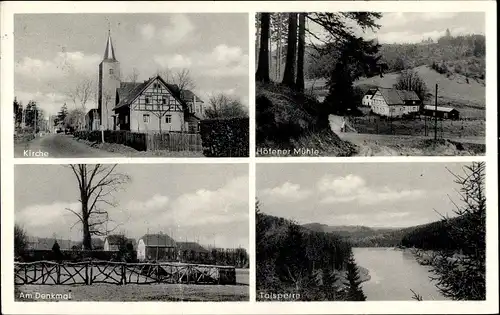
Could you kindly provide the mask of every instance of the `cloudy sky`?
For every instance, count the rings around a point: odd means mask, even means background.
[[[453,177],[445,167],[456,173],[460,174],[463,164],[443,163],[378,163],[375,168],[373,163],[360,164],[356,163],[332,164],[319,163],[315,164],[257,164],[257,196],[262,204],[262,211],[269,214],[296,220],[301,224],[315,222],[331,225],[362,225],[372,227],[406,227],[435,221],[440,218],[434,209],[444,215],[448,214],[452,215],[454,207],[448,195],[455,201],[459,201],[455,189],[459,188],[453,183]]]
[[[108,33],[108,25],[110,26],[116,57],[120,63],[122,75],[126,78],[136,68],[139,73],[139,80],[145,80],[166,67],[176,70],[185,68],[189,69],[196,86],[194,90],[204,101],[213,93],[224,92],[240,98],[248,105],[248,14],[38,14],[15,16],[15,95],[25,104],[31,99],[35,99],[47,112],[56,113],[67,98],[67,92],[84,78],[98,79],[98,66],[103,56]],[[75,106],[68,101],[68,107]]]
[[[485,17],[484,13],[472,12],[428,12],[421,13],[411,12],[385,12],[382,17],[377,23],[382,26],[376,32],[366,31],[366,33],[356,32],[368,39],[377,38],[380,43],[417,43],[430,37],[434,40],[444,35],[448,28],[452,35],[479,34],[485,34]],[[312,23],[309,24],[316,32],[320,32],[320,28]]]
[[[248,211],[248,165],[240,164],[134,164],[119,164],[115,171],[130,175],[130,181],[113,195],[119,203],[116,208],[108,207],[110,218],[121,225],[116,231],[137,239],[147,233],[165,232],[178,240],[198,241],[205,246],[215,244],[220,247],[243,247],[248,249],[249,230]],[[79,209],[77,179],[68,166],[56,165],[16,165],[15,170],[15,220],[24,227],[30,236],[51,237],[55,234],[59,238],[81,241],[81,224],[69,229],[77,221],[76,216],[65,209]]]

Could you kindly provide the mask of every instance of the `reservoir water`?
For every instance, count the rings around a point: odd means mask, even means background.
[[[368,301],[393,301],[412,300],[413,295],[412,290],[422,296],[423,300],[445,300],[448,298],[443,297],[430,279],[431,274],[429,267],[420,265],[411,253],[393,248],[352,248],[357,265],[369,269],[370,280],[361,284]]]

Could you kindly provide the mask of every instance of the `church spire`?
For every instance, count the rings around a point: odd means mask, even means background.
[[[106,51],[105,49],[104,58],[105,60],[108,59],[116,61],[113,45],[112,46],[111,33],[109,28],[108,31],[108,38],[106,46]]]

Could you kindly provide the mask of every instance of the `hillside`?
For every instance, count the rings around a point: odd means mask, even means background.
[[[426,103],[433,103],[435,92],[435,84],[438,84],[438,102],[440,102],[457,106],[485,107],[485,83],[481,80],[476,80],[470,79],[468,84],[464,75],[454,73],[448,76],[437,72],[428,66],[419,66],[413,69],[423,80],[426,84],[429,91],[429,98]],[[364,89],[377,86],[380,87],[391,88],[397,81],[400,72],[395,72],[384,74],[383,77],[377,76],[369,78],[362,78],[355,82],[354,85]]]

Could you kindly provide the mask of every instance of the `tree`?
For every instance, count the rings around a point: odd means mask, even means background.
[[[270,13],[260,13],[260,44],[258,61],[258,65],[256,73],[256,80],[266,83],[270,81],[269,72],[269,45],[270,23]]]
[[[272,77],[275,81],[279,81],[281,79],[282,65],[284,61],[283,47],[286,46],[287,33],[286,31],[288,23],[288,13],[272,13],[270,19],[270,26],[271,32],[270,39],[271,43],[275,43],[276,46],[275,51],[275,65],[274,74]]]
[[[62,106],[60,111],[58,112],[56,120],[56,123],[64,123],[68,114],[68,111],[66,103]]]
[[[85,117],[85,114],[82,108],[75,108],[68,112],[64,120],[64,124],[66,128],[73,129],[73,130],[80,129],[82,121],[84,121]]]
[[[43,110],[39,107],[36,101],[30,100],[27,105],[25,111],[25,119],[24,117],[25,122],[25,126],[33,129],[35,133],[39,131],[43,121],[44,121],[44,114]]]
[[[352,37],[346,41],[340,47],[333,47],[332,49],[338,51],[337,61],[335,65],[332,69],[327,84],[329,91],[325,99],[324,103],[329,105],[328,112],[338,114],[354,113],[358,105],[361,101],[359,93],[356,92],[353,85],[354,81],[362,75],[378,71],[378,63],[379,57],[377,56],[379,45],[375,44],[371,41],[366,41],[360,37]],[[331,45],[327,45],[324,49],[329,49]]]
[[[219,93],[209,97],[210,108],[207,108],[205,113],[206,117],[210,119],[225,118],[248,117],[248,113],[245,107],[239,99],[229,96],[223,93]]]
[[[296,87],[298,91],[303,92],[305,87],[304,76],[304,68],[305,46],[305,39],[306,17],[307,13],[299,13],[299,28],[298,41],[297,64],[297,72]]]
[[[463,174],[457,174],[450,172],[455,178],[454,182],[460,187],[458,192],[461,204],[455,204],[454,214],[458,215],[459,221],[447,218],[442,218],[446,225],[449,237],[462,249],[459,255],[449,251],[441,251],[436,262],[433,266],[433,271],[437,276],[430,277],[436,281],[436,285],[443,295],[454,300],[486,300],[486,219],[485,162],[473,162],[472,164],[463,168]]]
[[[395,83],[394,88],[401,90],[414,91],[423,102],[427,97],[428,90],[426,85],[424,81],[420,77],[416,71],[410,70],[405,70],[398,76],[396,84]]]
[[[14,252],[15,258],[23,256],[28,244],[28,238],[26,232],[23,228],[23,227],[18,224],[15,224],[14,229]]]
[[[128,77],[127,76],[127,81],[129,82],[136,83],[140,74],[137,68],[134,67],[132,71]]]
[[[351,301],[365,301],[366,297],[364,294],[360,285],[361,283],[358,268],[355,262],[354,256],[352,252],[347,262],[346,269],[347,275],[346,275],[348,283],[348,288],[346,294],[346,300]]]
[[[295,88],[296,83],[295,76],[295,70],[297,51],[297,13],[289,13],[288,24],[287,50],[285,67],[282,84],[291,88]]]
[[[22,123],[23,117],[23,107],[20,101],[19,103],[17,99],[15,96],[13,104],[14,114],[14,119],[15,127],[20,127]]]
[[[86,111],[86,107],[89,102],[95,99],[97,95],[96,93],[97,89],[94,81],[88,78],[84,78],[79,82],[72,88],[67,92],[67,97],[72,101],[76,108],[83,112],[83,116],[79,116],[79,120],[77,123],[77,128],[82,130],[84,126],[84,122]]]
[[[129,181],[129,177],[125,174],[117,173],[115,170],[117,165],[104,165],[98,164],[94,165],[82,164],[75,165],[71,164],[70,167],[78,182],[79,196],[79,201],[82,209],[78,210],[67,208],[65,209],[74,214],[78,219],[73,226],[77,224],[81,224],[83,233],[83,248],[86,250],[92,250],[92,244],[91,239],[92,235],[105,236],[118,227],[118,225],[110,230],[107,223],[112,222],[107,211],[103,206],[116,207],[117,203],[113,198],[113,193],[119,190],[121,186]]]

